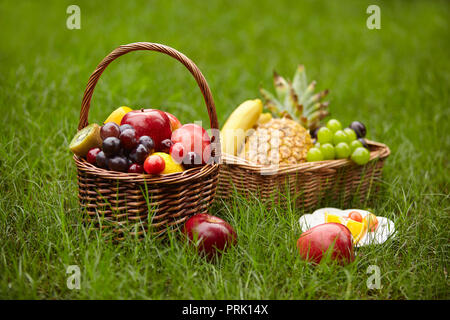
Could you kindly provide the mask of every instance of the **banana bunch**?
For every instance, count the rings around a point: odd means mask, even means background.
[[[257,123],[262,115],[263,105],[260,99],[246,100],[234,110],[225,123],[221,131],[221,138],[222,152],[236,156],[246,138],[252,132],[250,131]]]

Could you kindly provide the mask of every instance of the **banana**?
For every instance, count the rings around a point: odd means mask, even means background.
[[[236,156],[250,129],[256,124],[262,112],[263,106],[262,101],[259,99],[245,101],[234,110],[225,123],[221,131],[221,138],[222,152]]]

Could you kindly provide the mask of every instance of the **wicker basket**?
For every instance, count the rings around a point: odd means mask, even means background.
[[[293,201],[297,207],[306,210],[310,210],[321,204],[333,202],[345,207],[351,200],[356,198],[363,201],[376,191],[377,187],[376,181],[381,177],[384,161],[391,152],[386,145],[371,141],[367,141],[370,151],[370,160],[365,166],[358,166],[350,160],[345,159],[303,163],[296,165],[288,165],[276,167],[270,167],[251,164],[246,160],[226,154],[222,155],[223,164],[220,172],[218,192],[218,199],[228,200],[235,191],[249,198],[256,198],[261,200],[267,205],[276,204],[284,207]]]
[[[102,169],[90,164],[84,159],[74,156],[78,172],[79,202],[84,212],[86,220],[95,227],[104,229],[104,235],[112,235],[114,239],[121,240],[127,235],[141,235],[148,232],[154,235],[160,235],[170,228],[175,229],[185,222],[190,216],[199,213],[206,213],[214,198],[218,181],[219,165],[215,163],[177,173],[157,176],[116,172]],[[129,52],[139,50],[145,50],[161,52],[174,58],[183,64],[191,73],[195,79],[203,95],[208,111],[211,128],[218,129],[218,123],[215,107],[211,92],[205,78],[195,64],[183,54],[174,49],[164,45],[152,43],[139,42],[120,46],[103,59],[89,78],[82,102],[78,131],[88,125],[88,116],[91,98],[95,87],[102,73],[109,64],[117,58]],[[219,145],[218,138],[212,145],[212,152],[215,152]]]

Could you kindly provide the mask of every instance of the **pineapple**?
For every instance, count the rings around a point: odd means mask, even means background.
[[[307,152],[312,145],[311,137],[308,131],[298,123],[288,118],[283,118],[279,119],[273,119],[263,124],[259,125],[253,134],[249,136],[241,153],[240,157],[244,158],[255,164],[265,165],[294,164],[300,163],[305,161]]]
[[[306,161],[306,154],[313,144],[309,131],[317,128],[321,120],[328,115],[328,102],[320,102],[328,94],[327,90],[314,94],[316,82],[307,85],[306,75],[302,64],[297,70],[292,82],[286,80],[274,71],[274,84],[276,91],[276,97],[269,92],[261,88],[260,91],[265,101],[265,107],[275,116],[271,120],[258,122],[253,133],[249,135],[244,147],[240,151],[239,156],[253,163],[261,165],[289,165],[301,163]]]

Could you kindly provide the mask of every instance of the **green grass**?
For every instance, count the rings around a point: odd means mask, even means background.
[[[449,102],[450,83],[449,4],[445,1],[301,1],[254,1],[231,6],[227,1],[156,1],[95,3],[91,1],[76,1],[81,8],[82,30],[66,30],[66,7],[74,2],[1,1],[0,6],[0,111],[0,298],[5,299],[322,299],[449,299],[449,171],[448,155],[450,151]],[[317,79],[319,89],[330,88],[331,113],[345,124],[357,118],[367,125],[369,138],[390,145],[392,153],[385,165],[382,193],[372,205],[375,214],[396,220],[397,238],[382,245],[357,249],[357,261],[345,267],[330,265],[312,266],[300,260],[295,247],[300,231],[297,222],[303,212],[294,208],[269,210],[259,203],[236,198],[211,208],[211,213],[225,218],[237,229],[239,244],[213,264],[204,261],[176,237],[163,241],[148,238],[140,242],[129,238],[120,245],[102,242],[96,232],[89,233],[82,225],[77,200],[76,170],[67,146],[77,128],[81,99],[88,77],[102,58],[118,45],[135,41],[161,42],[178,49],[193,59],[207,78],[215,99],[219,120],[222,125],[235,106],[246,99],[257,97],[259,84],[271,89],[271,70],[290,77],[298,63],[305,64],[310,79]],[[107,68],[95,91],[89,122],[101,122],[117,106],[159,106],[177,115],[182,122],[208,121],[205,107],[195,82],[183,66],[165,56],[141,51],[122,57]],[[366,7],[374,2],[381,7],[381,30],[366,29]],[[81,270],[81,290],[68,290],[66,266],[77,264]],[[382,274],[380,290],[366,288],[367,267],[377,264]]]

